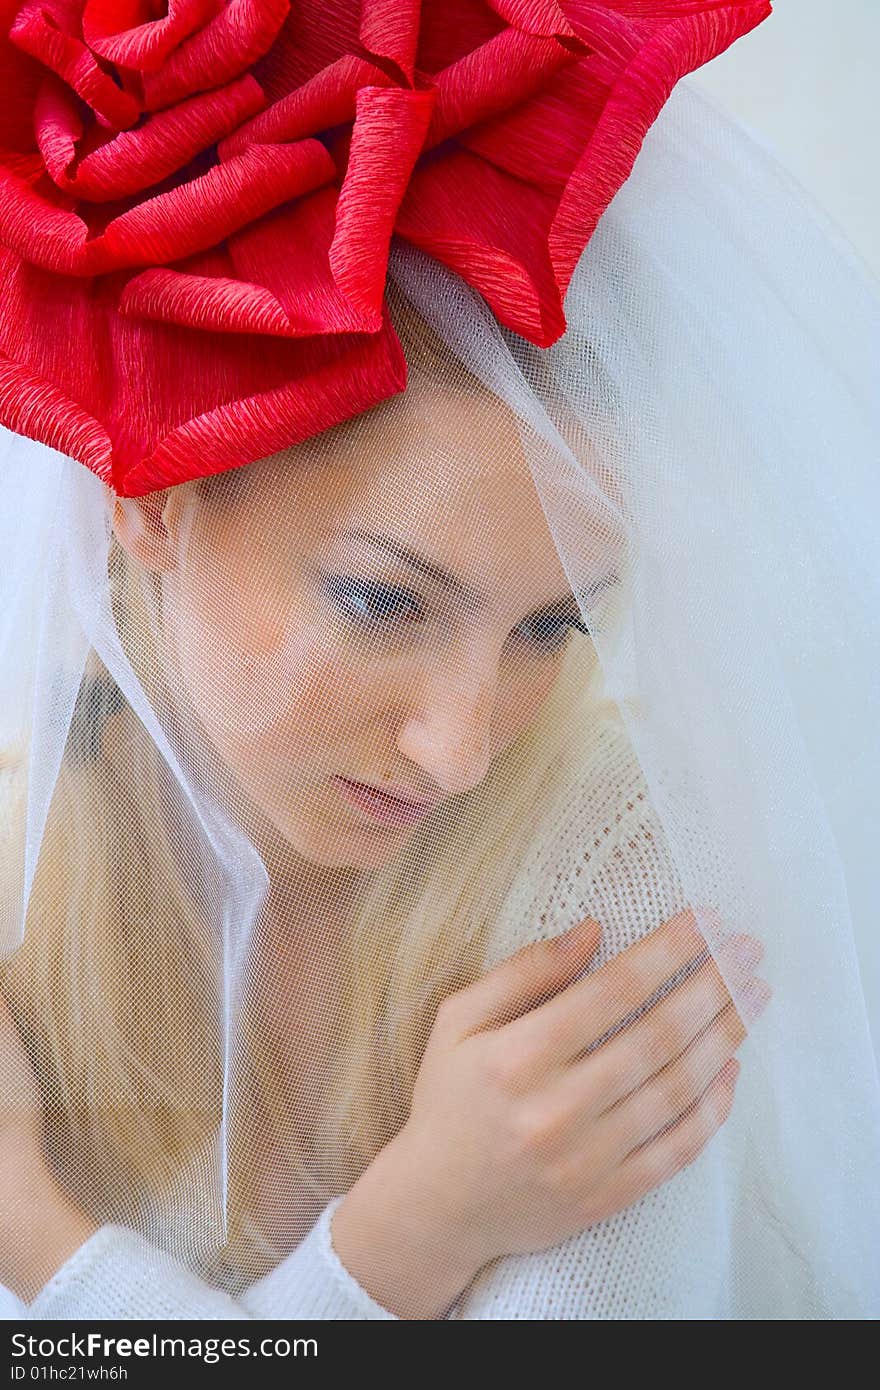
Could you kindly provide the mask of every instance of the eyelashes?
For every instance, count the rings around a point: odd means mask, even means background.
[[[336,608],[345,616],[358,622],[366,628],[390,632],[402,629],[420,618],[420,606],[417,598],[406,590],[343,576],[327,576],[322,581],[324,589]],[[547,613],[525,625],[537,630],[537,635],[527,636],[523,639],[543,652],[561,650],[571,628],[588,635],[589,630],[580,619],[569,614]],[[409,609],[410,616],[401,616],[404,609]]]

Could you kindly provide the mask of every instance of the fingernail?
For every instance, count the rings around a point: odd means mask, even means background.
[[[600,925],[597,920],[590,917],[587,917],[576,924],[572,931],[584,935],[588,935],[592,934],[599,929]]]
[[[706,904],[692,904],[692,910],[697,917],[706,919],[709,924],[718,927],[722,925],[722,919],[718,910],[710,905]]]
[[[773,995],[772,989],[766,981],[759,979],[752,979],[744,986],[741,992],[743,1007],[746,1018],[754,1020],[763,1012]]]
[[[749,968],[759,964],[765,953],[763,944],[755,938],[745,935],[735,937],[725,944],[723,950],[733,962],[745,968]]]
[[[599,924],[593,919],[587,918],[575,924],[563,932],[558,934],[552,939],[559,948],[564,952],[568,951],[575,952],[583,948],[584,942],[597,932]]]

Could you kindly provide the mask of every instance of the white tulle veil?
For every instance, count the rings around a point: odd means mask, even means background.
[[[409,1071],[388,1066],[372,1091],[345,1090],[350,1059],[415,1057],[427,1034],[423,1005],[536,937],[568,926],[597,904],[581,868],[627,800],[634,767],[656,856],[646,872],[635,842],[619,844],[618,935],[604,938],[597,966],[684,903],[713,905],[722,919],[699,918],[713,953],[731,930],[759,936],[774,999],[743,1044],[735,1108],[699,1159],[633,1208],[568,1241],[584,1296],[537,1273],[547,1254],[503,1259],[455,1316],[490,1317],[492,1287],[513,1288],[524,1317],[869,1318],[880,1312],[878,840],[880,836],[880,566],[877,562],[880,294],[865,264],[757,136],[684,81],[677,85],[582,256],[565,299],[566,334],[542,351],[501,326],[477,293],[433,259],[396,240],[389,263],[393,310],[414,309],[449,351],[424,370],[450,412],[445,458],[473,468],[448,401],[488,390],[514,430],[585,628],[541,733],[505,749],[489,813],[478,786],[456,788],[439,819],[420,828],[399,873],[377,859],[376,902],[397,904],[394,949],[360,937],[361,964],[375,951],[385,1034],[348,1034],[338,1086],[297,1106],[276,1068],[269,1098],[299,1175],[268,1190],[290,1221],[252,1225],[244,1253],[224,1260],[246,1142],[260,1133],[247,1070],[259,915],[282,856],[285,746],[270,735],[304,673],[295,611],[281,612],[281,586],[266,591],[266,626],[230,651],[208,643],[209,625],[179,629],[196,598],[219,621],[245,623],[246,579],[209,570],[202,547],[209,492],[185,485],[178,571],[164,581],[177,606],[180,664],[207,670],[216,732],[236,747],[253,737],[279,780],[265,797],[274,834],[256,835],[233,786],[165,702],[180,673],[164,663],[154,589],[122,620],[112,565],[115,497],[79,462],[3,430],[0,531],[0,775],[4,790],[2,909],[3,984],[46,1094],[47,1154],[60,1180],[97,1219],[131,1226],[166,1254],[235,1294],[279,1260],[405,1112]],[[164,823],[189,889],[187,945],[177,955],[154,924],[179,910],[137,827]],[[425,517],[467,529],[470,517],[444,517],[437,427],[429,429],[413,486]],[[58,863],[81,904],[115,902],[118,931],[110,944],[56,902]],[[260,464],[270,490],[284,468],[330,466],[324,440]],[[142,895],[121,905],[107,863],[138,860]],[[111,739],[116,776],[85,795],[79,777]],[[405,413],[408,391],[380,408],[405,440],[420,423]],[[156,1031],[191,1028],[185,1056],[148,1041]],[[125,1012],[101,1005],[112,972],[129,983]],[[504,534],[484,535],[486,576],[504,553]],[[167,1142],[140,1150],[123,1133],[141,1125]],[[391,529],[392,507],[377,502],[372,529]],[[444,645],[450,693],[465,677]],[[351,437],[372,439],[369,411]],[[617,583],[591,590],[613,562]],[[294,1220],[292,1192],[310,1194]]]

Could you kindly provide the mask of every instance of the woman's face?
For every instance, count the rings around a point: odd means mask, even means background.
[[[435,803],[479,785],[495,759],[535,718],[557,677],[578,611],[525,460],[515,423],[499,401],[412,379],[405,393],[309,445],[234,472],[228,497],[209,491],[187,516],[183,489],[169,490],[164,520],[180,546],[178,564],[163,575],[163,618],[173,635],[189,697],[226,770],[296,852],[317,865],[377,868],[398,851],[422,816],[383,817],[349,797],[338,779],[385,789],[416,802]]]

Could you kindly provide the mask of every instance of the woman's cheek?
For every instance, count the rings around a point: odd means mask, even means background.
[[[297,644],[265,658],[248,673],[246,657],[232,663],[235,673],[220,691],[202,684],[202,698],[208,712],[207,723],[221,737],[226,754],[240,763],[270,768],[277,780],[294,766],[305,776],[311,767],[322,767],[337,760],[338,749],[346,746],[345,730],[363,721],[372,706],[371,686],[364,686],[363,673],[329,656],[322,644],[308,644],[304,634]],[[229,705],[226,720],[218,717],[218,696]]]
[[[304,758],[325,761],[335,748],[344,742],[343,730],[368,722],[371,710],[379,706],[388,693],[381,680],[372,675],[366,677],[362,662],[353,663],[342,655],[328,652],[322,644],[299,652],[297,670],[293,672],[289,690],[290,700],[284,724],[291,738],[301,744]]]
[[[563,656],[561,653],[555,660],[545,660],[534,674],[525,679],[520,679],[510,684],[504,693],[498,714],[498,728],[501,747],[505,748],[515,741],[536,719],[556,683],[563,663]]]

